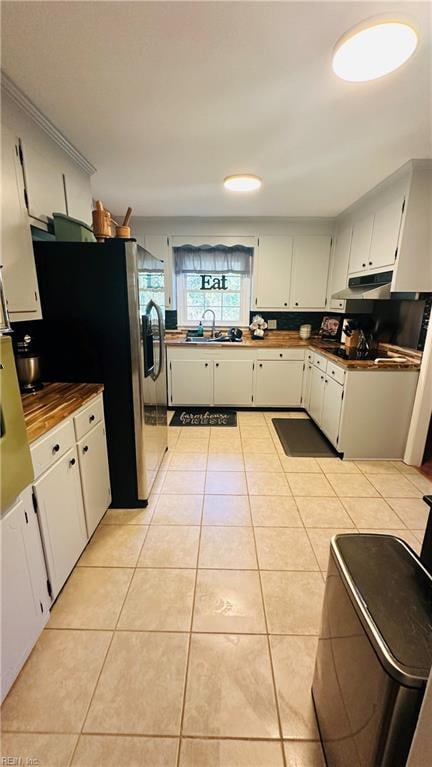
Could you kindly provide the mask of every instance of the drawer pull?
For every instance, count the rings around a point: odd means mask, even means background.
[[[335,371],[333,370],[331,370],[331,374],[334,375],[335,375]]]
[[[284,302],[284,306],[287,306],[289,304],[286,302]]]
[[[83,452],[84,454],[88,452],[88,448],[89,449],[87,445],[83,447]]]
[[[69,466],[72,467],[75,465],[76,461],[75,457],[74,459],[73,457],[69,462]]]
[[[54,454],[60,451],[60,445],[58,443],[54,445],[52,449],[52,453]]]
[[[322,381],[324,378],[323,374],[320,378],[321,378]]]
[[[90,415],[89,419],[89,423],[92,423],[95,419],[95,415],[93,414],[91,415]]]
[[[295,306],[298,306],[300,304],[297,302],[295,302]]]
[[[219,367],[219,363],[216,363],[216,367]]]
[[[282,358],[283,357],[283,353],[281,353],[278,355]]]
[[[262,363],[259,363],[259,367],[262,368]]]

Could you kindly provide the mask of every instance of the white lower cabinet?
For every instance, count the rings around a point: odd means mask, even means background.
[[[339,425],[340,421],[343,397],[343,386],[336,381],[330,378],[326,375],[324,379],[324,386],[320,424],[322,430],[333,445],[337,447],[339,434]]]
[[[170,363],[170,404],[187,405],[206,405],[211,404],[213,397],[213,365],[211,360],[196,359],[198,360],[187,359],[189,360],[172,360]]]
[[[266,360],[256,362],[255,371],[255,392],[254,401],[256,406],[271,407],[296,407],[300,406],[302,390],[303,372],[303,362],[299,361]]]
[[[47,588],[47,575],[38,526],[37,517],[32,506],[31,489],[27,489],[9,511],[1,519],[1,648],[1,700],[3,700],[31,651],[49,616],[49,607],[50,601]]]
[[[303,379],[301,401],[302,407],[309,411],[311,389],[312,369],[312,364],[306,359],[304,367],[303,375]]]
[[[82,490],[88,538],[92,535],[103,515],[111,502],[110,482],[104,423],[100,422],[77,444],[78,451]]]
[[[253,402],[253,362],[250,360],[222,360],[214,362],[214,405],[223,405],[250,406]]]
[[[308,411],[311,417],[319,424],[321,420],[324,390],[324,372],[316,366],[312,366],[311,375],[310,389],[309,406]]]
[[[75,446],[60,459],[34,483],[34,491],[37,503],[42,538],[53,600],[57,596],[79,557],[87,542],[78,460]]]

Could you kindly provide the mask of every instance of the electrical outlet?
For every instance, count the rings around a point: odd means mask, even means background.
[[[268,322],[268,329],[275,330],[277,329],[277,320],[275,319],[269,319]]]

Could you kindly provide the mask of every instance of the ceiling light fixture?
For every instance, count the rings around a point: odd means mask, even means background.
[[[254,191],[260,188],[262,184],[262,182],[260,178],[252,174],[238,174],[229,176],[224,179],[224,185],[227,190],[238,192],[247,192]]]
[[[417,47],[418,37],[414,28],[407,22],[388,20],[377,21],[369,19],[345,34],[336,44],[333,57],[333,70],[337,76],[344,80],[352,82],[363,82],[377,79],[390,73],[398,68],[409,59]]]

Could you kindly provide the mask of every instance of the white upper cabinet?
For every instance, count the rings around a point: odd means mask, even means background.
[[[330,254],[331,239],[329,235],[306,235],[294,237],[293,246],[293,263],[291,289],[291,306],[295,309],[299,308],[312,309],[324,309],[326,305],[327,286]]]
[[[24,187],[18,151],[18,140],[6,127],[2,125],[2,153],[1,184],[2,188],[1,255],[3,277],[8,310],[12,321],[27,319],[41,319],[38,288],[29,221],[24,196]]]
[[[90,226],[92,225],[92,212],[93,204],[89,176],[78,168],[70,164],[67,170],[65,170],[65,189],[68,215],[85,223]]]
[[[382,207],[375,213],[371,243],[368,262],[368,268],[373,269],[388,267],[393,266],[395,261],[404,203],[404,199],[399,198]]]
[[[66,201],[63,174],[63,166],[56,156],[57,152],[51,152],[51,147],[47,142],[46,137],[35,132],[31,140],[22,139],[22,143],[26,188],[27,192],[29,213],[32,217],[45,221],[55,212],[66,214]]]
[[[367,270],[372,237],[374,218],[374,214],[371,214],[354,222],[352,234],[351,246],[349,264],[349,274],[358,273]]]
[[[340,230],[337,235],[333,256],[329,288],[330,308],[334,310],[345,310],[345,301],[340,299],[331,299],[333,294],[344,289],[347,285],[348,273],[348,265],[349,261],[352,235],[352,227],[348,226]]]
[[[286,235],[261,235],[259,239],[259,246],[254,255],[254,291],[253,308],[270,309],[288,309],[290,300],[293,237]]]

